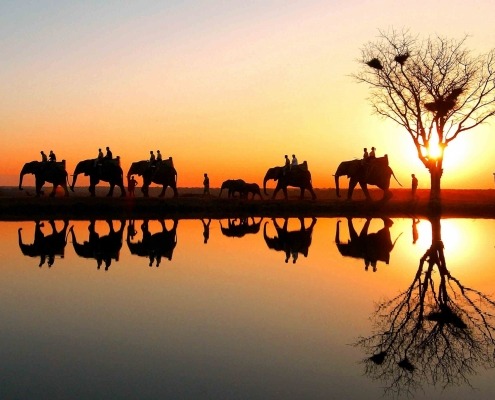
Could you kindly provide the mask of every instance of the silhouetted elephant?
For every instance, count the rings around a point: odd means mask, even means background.
[[[390,227],[393,225],[393,221],[387,218],[382,218],[384,225],[382,229],[375,233],[368,233],[369,226],[371,222],[372,218],[367,218],[365,223],[359,235],[357,233],[352,222],[352,218],[347,218],[350,240],[346,243],[340,242],[340,219],[337,224],[335,239],[336,244],[339,251],[343,256],[355,258],[364,260],[366,271],[371,264],[373,271],[376,271],[376,265],[378,260],[389,264],[390,258],[390,253],[393,249],[396,241],[392,243],[390,231]]]
[[[100,181],[104,181],[110,183],[110,189],[107,195],[112,197],[115,185],[119,187],[121,191],[121,197],[125,197],[126,193],[123,182],[123,172],[120,166],[120,160],[118,157],[112,160],[102,159],[104,160],[91,159],[80,161],[75,168],[73,176],[73,181],[71,186],[71,190],[74,190],[78,175],[82,173],[90,178],[90,185],[89,189],[91,196],[95,196],[95,187]]]
[[[312,240],[312,232],[317,220],[313,216],[311,224],[308,228],[305,227],[304,218],[299,218],[300,224],[300,229],[296,231],[288,231],[288,218],[284,218],[284,223],[281,228],[274,217],[272,220],[275,228],[277,232],[277,236],[272,238],[268,236],[266,227],[269,222],[265,222],[263,232],[265,241],[268,247],[276,251],[282,251],[286,254],[285,262],[287,263],[292,255],[293,263],[296,263],[299,253],[307,257]]]
[[[228,198],[234,197],[235,193],[238,192],[241,198],[242,196],[243,198],[245,191],[246,183],[244,180],[240,179],[231,179],[224,181],[221,186],[221,189],[219,195],[220,198],[224,189],[228,190]]]
[[[228,219],[228,226],[224,228],[220,219],[219,221],[220,225],[222,234],[228,237],[235,237],[239,238],[244,236],[247,234],[254,234],[258,233],[260,229],[260,225],[263,219],[262,217],[259,222],[255,222],[254,218],[251,216],[251,223],[249,223],[249,218],[248,217],[244,218],[236,218]]]
[[[268,195],[266,188],[266,184],[268,180],[274,180],[278,182],[271,198],[275,198],[279,190],[282,190],[286,199],[288,199],[287,188],[289,186],[301,188],[301,193],[300,198],[303,199],[305,190],[308,190],[311,194],[313,200],[315,200],[316,196],[313,189],[311,175],[310,171],[308,170],[306,161],[300,165],[289,168],[285,167],[275,167],[268,169],[263,181],[263,187],[265,195]]]
[[[66,232],[67,234],[68,221],[65,221],[62,229],[58,232],[53,219],[49,221],[52,233],[48,235],[43,234],[41,228],[45,225],[39,221],[36,222],[34,237],[34,242],[31,244],[27,244],[23,243],[21,234],[22,228],[18,228],[18,243],[23,255],[31,257],[40,257],[39,267],[41,267],[48,258],[48,265],[50,268],[53,264],[56,256],[63,258],[67,239]]]
[[[160,220],[162,231],[157,233],[152,234],[149,230],[149,221],[145,219],[141,225],[142,236],[142,240],[134,243],[130,240],[135,236],[134,222],[130,222],[126,241],[131,254],[143,257],[148,257],[150,261],[149,266],[151,267],[156,259],[156,267],[159,267],[162,257],[164,257],[170,261],[172,258],[174,250],[177,244],[177,232],[178,220],[174,219],[173,227],[169,230],[167,230],[164,220]]]
[[[54,196],[56,192],[56,187],[61,186],[65,192],[65,196],[69,196],[68,187],[68,175],[65,168],[65,160],[61,162],[46,162],[32,161],[25,164],[24,165],[20,173],[19,190],[23,190],[22,185],[23,178],[25,174],[31,174],[35,175],[35,180],[36,196],[40,196],[43,192],[41,190],[45,182],[53,183],[53,189],[50,196]]]
[[[341,162],[338,167],[335,174],[336,195],[340,198],[339,180],[340,176],[346,175],[350,178],[347,199],[351,199],[355,186],[359,183],[367,199],[371,200],[367,185],[375,185],[384,191],[383,199],[386,200],[392,197],[392,194],[389,190],[391,176],[393,176],[400,185],[388,163],[388,156],[386,155],[375,159],[367,159],[370,161],[365,161],[359,159]]]
[[[178,198],[177,183],[177,172],[173,165],[172,159],[170,158],[167,160],[159,161],[153,164],[148,160],[145,160],[132,163],[127,175],[128,182],[130,182],[132,174],[133,175],[143,176],[143,183],[141,191],[145,197],[148,197],[149,187],[151,183],[154,183],[162,185],[162,190],[159,197],[164,197],[167,187],[170,186],[174,193],[174,198]]]
[[[246,183],[244,189],[243,197],[244,195],[247,199],[250,193],[252,195],[251,199],[254,199],[255,195],[257,195],[261,198],[259,199],[263,199],[260,189],[259,185],[256,183]]]
[[[103,262],[105,263],[105,270],[108,270],[111,264],[112,260],[119,261],[119,255],[123,240],[123,234],[125,226],[125,221],[120,221],[120,227],[118,231],[114,230],[113,221],[107,221],[110,231],[107,235],[99,237],[101,236],[95,231],[95,221],[91,220],[88,228],[89,234],[88,240],[83,243],[79,243],[76,238],[73,227],[70,228],[70,232],[72,236],[73,247],[77,255],[82,258],[95,259],[97,262],[97,267],[99,270]]]

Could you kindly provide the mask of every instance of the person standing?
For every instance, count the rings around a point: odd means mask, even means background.
[[[210,186],[209,178],[207,174],[208,173],[204,173],[204,178],[203,183],[204,187],[203,196],[209,196],[210,194],[209,188]]]
[[[412,181],[411,184],[411,193],[412,199],[416,199],[416,193],[418,185],[418,180],[415,175],[416,174],[411,174]]]
[[[132,175],[130,179],[128,184],[128,188],[129,196],[131,197],[135,197],[135,190],[137,183],[136,178],[135,180],[134,175]]]

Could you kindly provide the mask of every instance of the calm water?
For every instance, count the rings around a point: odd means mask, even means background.
[[[276,220],[255,218],[246,221],[210,220],[151,221],[87,221],[4,222],[0,222],[2,264],[0,286],[0,399],[364,399],[403,398],[409,393],[415,398],[495,399],[494,341],[490,340],[495,312],[494,296],[495,220],[441,220],[443,250],[437,239],[438,224],[410,219],[385,220],[305,218],[303,231],[300,219]],[[340,246],[335,243],[338,226]]]

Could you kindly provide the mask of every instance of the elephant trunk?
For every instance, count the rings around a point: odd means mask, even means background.
[[[267,234],[267,227],[266,229],[268,222],[265,222],[263,226],[263,236],[265,240],[266,243],[268,243],[269,239],[270,239]],[[260,222],[261,224],[261,221]]]
[[[335,174],[335,182],[336,192],[336,196],[340,198],[341,196],[340,197],[339,180],[340,176],[339,174]]]
[[[267,182],[270,178],[269,173],[267,173],[264,178],[263,183],[263,191],[265,195],[269,195],[268,194],[266,187]]]
[[[22,186],[23,178],[25,174],[24,169],[23,169],[20,174],[19,183],[19,190],[23,190]]]
[[[74,191],[74,189],[77,179],[78,173],[76,172],[77,170],[76,168],[76,171],[74,171],[72,183],[70,186],[71,191],[75,192]]]
[[[335,242],[338,246],[340,243],[340,220],[338,220],[337,222],[336,229]]]

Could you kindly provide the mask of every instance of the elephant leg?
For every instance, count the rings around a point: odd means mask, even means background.
[[[148,189],[149,185],[147,183],[143,183],[142,189],[141,190],[144,196],[145,197],[149,197]]]
[[[126,191],[124,186],[123,183],[119,183],[119,187],[121,192],[120,197],[126,197]]]
[[[301,200],[304,199],[305,187],[301,187],[300,198]]]
[[[287,188],[286,186],[282,188],[284,195],[285,200],[288,200],[288,193]]]
[[[357,179],[351,178],[349,182],[349,185],[347,199],[350,200],[351,200],[354,189],[358,182]]]
[[[358,234],[353,225],[352,218],[347,218],[348,227],[349,235],[351,242],[356,242],[358,238]]]
[[[95,185],[93,184],[91,184],[89,188],[90,195],[91,197],[95,197]]]
[[[178,191],[176,186],[174,185],[170,187],[172,188],[174,193],[173,197],[176,198],[178,197]]]
[[[371,200],[371,195],[370,197],[369,191],[367,187],[367,183],[365,182],[360,182],[360,185],[366,198],[368,201]]]
[[[384,189],[384,192],[382,200],[385,201],[386,201],[392,198],[393,196],[392,192],[390,190],[386,189]]]
[[[363,238],[364,237],[368,236],[368,230],[371,222],[371,218],[367,218],[365,223],[360,233],[359,237]]]
[[[107,197],[112,197],[113,195],[113,193],[115,185],[114,183],[110,183],[110,189],[107,195]]]
[[[63,187],[65,193],[64,196],[67,197],[69,196],[69,192],[68,188],[66,184],[65,184],[61,187]]]
[[[316,195],[313,189],[314,188],[309,188],[308,190],[310,191],[312,198],[312,200],[316,200]]]
[[[163,198],[165,196],[166,190],[168,186],[164,184],[162,187],[162,189],[159,195],[160,198]]]
[[[58,184],[54,183],[53,186],[52,190],[50,194],[50,197],[55,197],[57,186],[58,188]]]
[[[42,190],[41,190],[43,186],[44,182],[40,181],[36,181],[36,197],[38,197],[42,194],[43,194]]]

